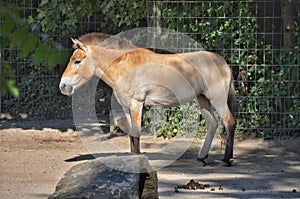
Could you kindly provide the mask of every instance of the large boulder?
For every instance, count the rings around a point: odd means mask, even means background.
[[[49,197],[50,199],[83,198],[99,198],[104,199],[121,198],[127,199],[138,198],[153,199],[158,198],[157,183],[157,175],[156,171],[153,171],[146,156],[142,155],[125,154],[117,156],[115,155],[107,157],[103,157],[88,161],[75,166],[68,170],[64,176],[57,185],[55,193]]]

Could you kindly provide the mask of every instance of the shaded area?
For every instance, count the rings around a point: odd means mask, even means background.
[[[73,120],[74,119],[64,120],[55,119],[49,120],[3,120],[0,119],[0,131],[1,129],[20,128],[26,130],[30,129],[35,130],[42,130],[45,128],[57,129],[63,132],[67,131],[68,130],[76,130],[76,127]],[[101,123],[101,129],[102,127],[104,132],[109,132],[109,127],[108,122],[104,119],[99,119],[99,123]]]
[[[43,120],[39,121],[35,120],[31,121],[26,120],[22,121],[12,120],[0,120],[0,129],[19,128],[26,129],[30,129],[41,130],[45,128],[60,129],[58,130],[65,131],[69,129],[75,130],[76,128],[74,124],[73,120]]]
[[[158,171],[159,185],[159,192],[160,198],[255,198],[300,198],[300,192],[299,184],[300,174],[300,150],[298,146],[299,138],[290,137],[283,139],[276,139],[269,141],[265,141],[258,139],[248,139],[236,142],[235,153],[235,159],[232,167],[217,167],[223,157],[224,149],[218,144],[214,145],[207,161],[208,165],[204,168],[202,163],[195,161],[201,144],[196,140],[189,149],[177,160],[165,168]],[[163,160],[166,158],[166,154],[161,154],[155,151],[163,146],[163,144],[145,142],[143,146],[145,150],[152,147],[153,151],[147,151],[146,153],[152,160],[152,157]],[[87,154],[76,156],[65,161],[76,161],[89,160],[95,157],[106,157],[112,155],[116,155],[121,156],[128,153],[103,153],[99,154]],[[210,188],[203,190],[192,190],[174,189],[180,185],[186,184],[191,180],[204,184],[209,184]],[[114,138],[112,139],[120,139],[118,143],[122,144],[121,138],[127,140],[125,137]]]
[[[299,138],[291,137],[284,139],[277,139],[270,141],[265,141],[258,139],[246,139],[242,141],[236,141],[235,148],[234,163],[232,167],[218,167],[219,161],[223,158],[224,150],[217,141],[214,145],[207,161],[208,165],[203,168],[202,163],[195,161],[203,139],[196,140],[186,152],[176,161],[165,168],[158,171],[159,192],[160,198],[283,198],[299,198],[300,160]],[[94,156],[86,150],[76,132],[72,131],[64,132],[46,128],[40,130],[13,128],[11,129],[0,130],[0,156],[2,160],[0,172],[1,179],[0,195],[6,198],[44,198],[52,193],[58,181],[67,170],[73,165],[92,160]],[[142,140],[142,151],[147,151],[148,156],[164,159],[166,154],[159,154],[158,150],[170,141],[160,138]],[[203,184],[209,184],[214,191],[210,189],[200,190],[186,190],[180,189],[178,194],[174,191],[176,186],[188,183],[192,179]],[[125,151],[129,152],[129,142],[126,136],[115,136],[109,140],[116,145],[123,146]],[[95,157],[106,157],[115,154],[102,152]],[[220,185],[224,190],[218,190]],[[122,156],[123,152],[117,155]]]
[[[96,158],[91,154],[82,154],[84,155],[79,155],[72,158],[67,159],[64,161],[69,162],[74,162],[88,160],[92,160]]]
[[[297,140],[289,139],[276,143],[276,141],[268,142],[264,142],[260,140],[246,140],[237,144],[234,165],[233,167],[217,167],[218,161],[223,155],[217,146],[208,160],[208,167],[202,167],[198,165],[190,158],[198,153],[193,149],[184,154],[180,159],[158,173],[161,178],[159,178],[159,191],[161,198],[227,198],[300,198],[299,190],[300,168],[299,150],[297,146]],[[191,179],[198,181],[204,184],[210,184],[214,190],[209,189],[205,190],[179,190],[179,193],[176,193],[174,188],[179,185],[188,183]],[[282,143],[290,143],[290,149],[282,145]],[[221,186],[222,190],[217,189]]]

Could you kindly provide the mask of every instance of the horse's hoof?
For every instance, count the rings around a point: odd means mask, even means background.
[[[203,158],[202,158],[197,158],[196,161],[202,162],[204,168],[207,164],[204,160]]]
[[[222,160],[218,165],[218,167],[228,167],[232,166],[233,160],[234,159],[230,159],[229,161]]]
[[[143,153],[139,152],[131,152],[131,154],[136,155],[141,155]]]
[[[200,158],[199,157],[195,160],[203,163],[203,167],[204,167],[208,164],[205,162],[205,159],[209,158],[208,157],[208,155],[204,156],[206,157]]]

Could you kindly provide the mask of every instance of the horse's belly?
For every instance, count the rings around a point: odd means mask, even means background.
[[[195,93],[193,89],[189,88],[190,89],[180,89],[180,86],[178,87],[179,89],[172,89],[161,86],[162,87],[157,88],[154,90],[148,90],[148,92],[146,92],[145,99],[144,98],[145,105],[150,105],[173,106],[186,103],[191,101],[196,98],[197,94]]]

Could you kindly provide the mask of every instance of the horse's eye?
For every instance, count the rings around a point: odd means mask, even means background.
[[[75,60],[74,63],[76,65],[80,64],[81,62],[81,60]]]

